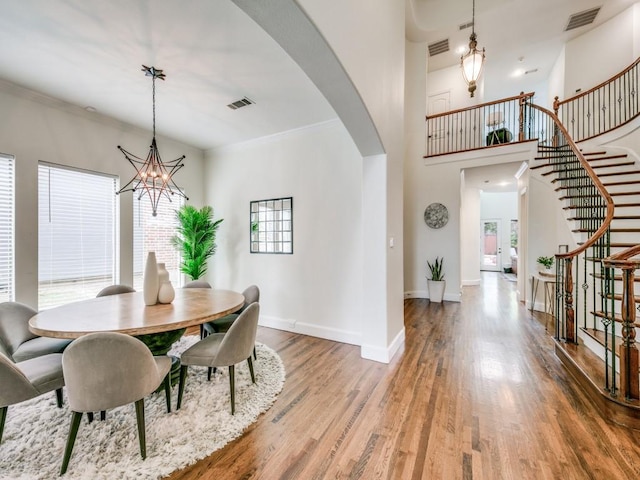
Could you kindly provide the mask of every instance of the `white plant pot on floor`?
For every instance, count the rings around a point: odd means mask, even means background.
[[[446,284],[445,280],[441,281],[427,280],[428,289],[429,293],[429,298],[431,302],[442,303]]]

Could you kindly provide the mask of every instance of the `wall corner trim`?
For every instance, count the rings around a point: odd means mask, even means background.
[[[398,333],[389,346],[386,348],[370,345],[361,345],[361,357],[367,359],[376,361],[382,363],[388,364],[400,349],[404,346],[405,340],[405,328],[403,327]]]

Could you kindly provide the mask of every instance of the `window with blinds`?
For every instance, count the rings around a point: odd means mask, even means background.
[[[93,298],[103,287],[117,283],[116,266],[116,177],[41,163],[38,176],[39,219],[38,248],[38,275],[39,281],[38,306],[40,310],[84,299]]]
[[[14,157],[0,154],[0,302],[10,301],[14,301],[14,195]]]
[[[175,235],[178,224],[176,212],[184,203],[184,198],[176,196],[170,201],[164,198],[158,203],[157,216],[153,217],[151,203],[148,197],[144,195],[140,200],[134,193],[133,204],[134,211],[133,215],[134,223],[133,232],[134,240],[133,271],[134,275],[133,286],[138,291],[142,291],[144,268],[148,252],[155,252],[157,262],[165,263],[165,266],[169,273],[171,282],[174,287],[182,287],[182,276],[180,271],[181,255],[171,243],[170,238]]]

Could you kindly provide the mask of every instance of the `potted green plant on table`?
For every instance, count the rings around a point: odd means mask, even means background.
[[[446,283],[444,279],[443,264],[443,258],[437,257],[433,263],[427,261],[427,265],[430,272],[431,278],[427,278],[427,282],[429,294],[429,298],[431,302],[441,303],[443,299]]]
[[[181,271],[192,280],[197,280],[205,274],[207,269],[207,260],[216,252],[216,232],[223,219],[213,220],[213,207],[207,206],[198,209],[190,205],[185,205],[175,212],[178,220],[177,234],[172,237],[171,242],[180,252],[182,257]]]
[[[555,258],[551,256],[550,257],[544,256],[540,256],[537,258],[538,270],[540,274],[547,275],[554,275],[554,268]]]

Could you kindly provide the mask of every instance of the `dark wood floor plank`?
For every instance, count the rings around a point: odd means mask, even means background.
[[[260,327],[259,340],[279,352],[288,374],[285,386],[274,406],[247,429],[243,436],[200,462],[168,477],[172,480],[277,479],[461,479],[483,480],[506,479],[640,479],[640,433],[603,420],[554,355],[552,338],[544,331],[545,315],[530,312],[515,300],[515,284],[507,281],[498,273],[484,273],[481,286],[465,287],[461,303],[432,304],[423,299],[410,299],[405,302],[406,345],[388,366],[362,359],[358,347]]]

